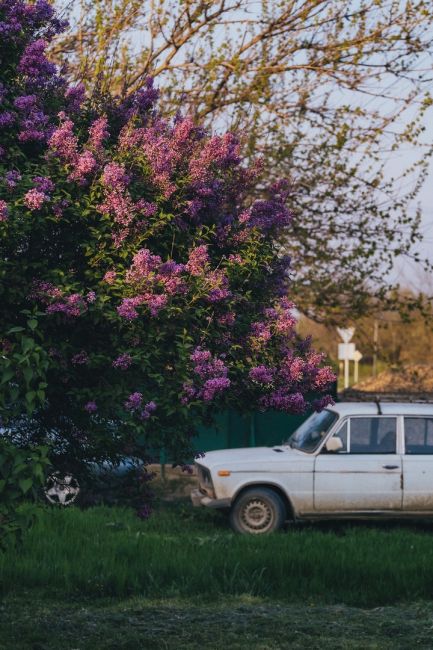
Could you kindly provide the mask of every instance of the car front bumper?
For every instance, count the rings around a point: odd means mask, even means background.
[[[192,504],[197,507],[200,506],[204,506],[212,508],[226,508],[230,507],[231,503],[231,499],[218,499],[212,498],[203,494],[199,489],[195,489],[190,493]]]

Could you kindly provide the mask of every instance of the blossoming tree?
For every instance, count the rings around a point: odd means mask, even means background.
[[[126,99],[85,98],[80,87],[70,88],[45,55],[46,44],[62,26],[45,0],[30,5],[20,0],[0,1],[0,147],[0,261],[2,313],[1,408],[4,420],[25,419],[39,436],[55,431],[69,451],[85,450],[86,455],[111,455],[129,450],[142,454],[163,447],[176,459],[188,455],[195,425],[223,408],[282,410],[293,414],[307,410],[309,392],[324,393],[314,406],[320,409],[330,400],[326,393],[334,374],[297,334],[288,278],[289,261],[277,255],[275,235],[290,227],[292,215],[286,204],[290,190],[284,181],[265,189],[263,199],[250,200],[250,190],[259,164],[246,164],[238,137],[231,133],[211,135],[186,115],[163,120],[156,109],[157,93],[150,78],[145,88]]]

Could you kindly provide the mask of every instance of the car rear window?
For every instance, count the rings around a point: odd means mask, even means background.
[[[406,454],[423,455],[433,454],[433,417],[404,417],[405,441],[405,448]]]

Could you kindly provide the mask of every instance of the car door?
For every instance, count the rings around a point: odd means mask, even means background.
[[[327,452],[325,448],[316,456],[314,478],[314,509],[318,512],[336,513],[393,510],[402,510],[402,487],[401,483],[402,467],[401,455],[398,451],[397,428],[397,417],[375,416],[349,417],[334,435],[338,435],[344,444],[338,452]]]
[[[403,458],[403,511],[433,511],[433,415],[425,417],[404,417],[404,426],[405,452]]]

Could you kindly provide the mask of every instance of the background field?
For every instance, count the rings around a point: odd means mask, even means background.
[[[0,583],[2,592],[0,648],[50,650],[61,645],[65,650],[95,648],[180,648],[312,648],[432,648],[433,612],[433,524],[335,524],[305,525],[263,538],[237,536],[231,533],[223,513],[193,509],[187,502],[163,504],[148,521],[139,520],[132,510],[102,506],[86,510],[41,508],[39,521],[26,538],[23,548],[0,557]]]

